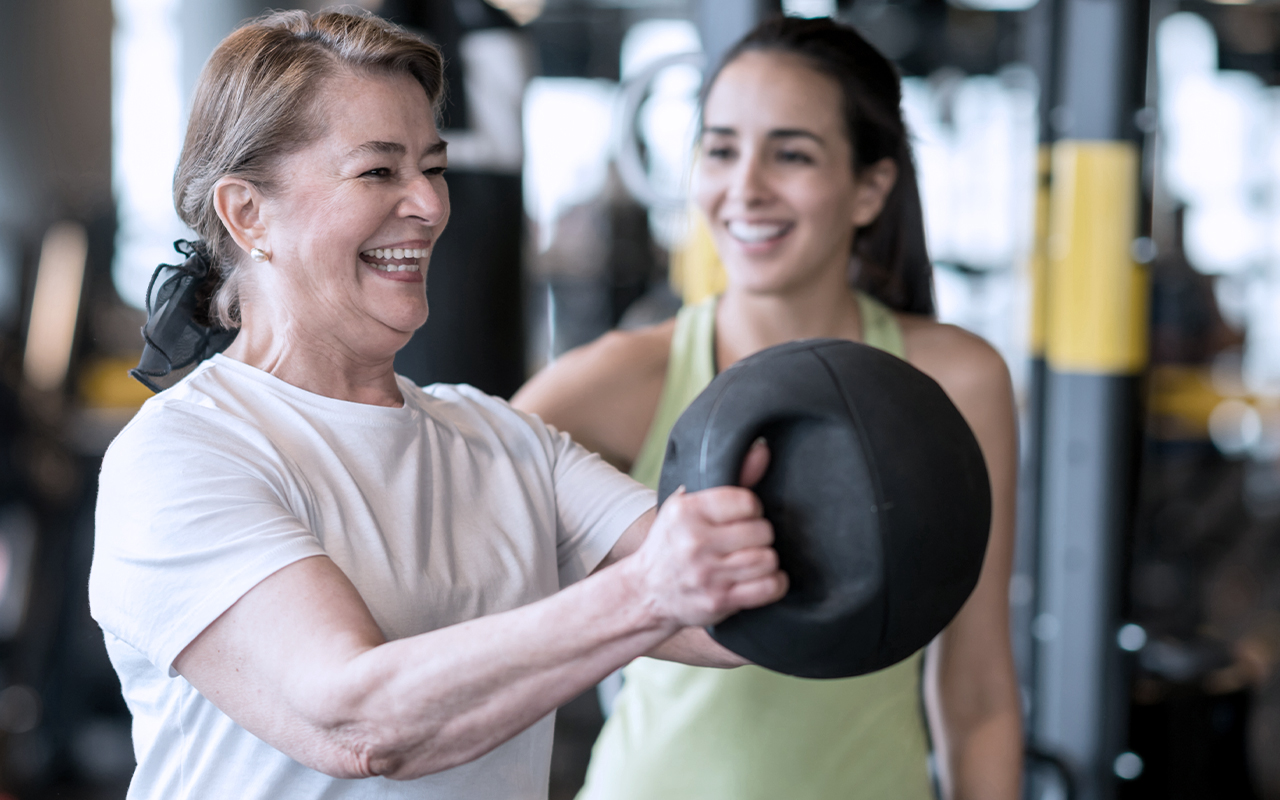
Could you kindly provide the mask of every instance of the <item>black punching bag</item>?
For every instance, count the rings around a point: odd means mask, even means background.
[[[468,80],[477,69],[503,73],[497,83],[508,89],[524,85],[519,75],[525,65],[468,50],[468,38],[502,35],[519,41],[527,36],[508,15],[483,0],[386,0],[379,13],[397,23],[424,33],[443,50],[447,88],[441,113],[443,138],[451,143],[447,177],[452,213],[446,229],[434,246],[427,273],[429,320],[396,356],[395,369],[417,383],[468,383],[496,396],[509,397],[525,382],[524,299],[521,264],[525,223],[520,158],[519,94],[508,97],[505,92],[474,97],[475,86],[491,86],[494,82]],[[497,113],[508,123],[490,131],[482,126]],[[478,137],[491,146],[466,149],[463,139]],[[512,55],[513,48],[499,48],[499,55]],[[486,102],[491,106],[487,115],[478,112]]]
[[[838,339],[814,339],[783,344],[752,355],[720,374],[680,417],[670,435],[661,476],[660,501],[682,485],[689,491],[736,483],[746,451],[757,437],[764,437],[771,450],[770,466],[755,490],[775,531],[775,549],[791,583],[787,596],[772,605],[740,612],[709,628],[716,641],[757,664],[779,672],[810,678],[848,677],[882,669],[908,657],[933,639],[955,616],[979,580],[990,526],[991,498],[985,462],[972,430],[938,384],[903,360],[869,346]]]

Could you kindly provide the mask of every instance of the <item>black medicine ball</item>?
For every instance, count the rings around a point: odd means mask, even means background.
[[[755,490],[773,527],[781,568],[791,577],[788,595],[770,606],[742,611],[708,629],[720,644],[757,664],[779,672],[810,678],[848,677],[876,671],[903,660],[928,643],[953,619],[978,582],[990,528],[991,494],[984,458],[969,426],[938,384],[903,360],[872,347],[840,339],[811,339],[775,346],[744,359],[718,375],[677,421],[669,437],[659,488],[661,502],[682,484],[689,491],[736,483],[746,451],[757,437],[764,437],[772,451],[769,468]]]

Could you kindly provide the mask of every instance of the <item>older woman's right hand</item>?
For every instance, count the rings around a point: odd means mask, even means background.
[[[679,489],[665,501],[643,545],[619,566],[636,570],[646,604],[659,616],[682,626],[703,626],[716,623],[738,610],[765,605],[781,598],[787,592],[787,576],[779,570],[771,523],[763,518],[760,500],[749,489],[725,486],[689,493]]]

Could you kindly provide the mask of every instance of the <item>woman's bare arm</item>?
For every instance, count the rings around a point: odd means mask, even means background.
[[[646,543],[628,557],[549,598],[528,606],[387,643],[354,587],[327,557],[308,558],[278,571],[246,594],[183,650],[173,665],[193,686],[240,725],[299,762],[337,778],[384,776],[406,780],[465,763],[491,750],[634,657],[648,651],[686,626],[708,624],[738,609],[770,603],[786,591],[757,498],[745,490],[729,487],[673,497],[654,522]]]
[[[546,423],[570,434],[573,439],[624,471],[630,469],[642,446],[656,412],[665,379],[669,351],[674,322],[668,322],[638,331],[612,332],[591,343],[565,354],[536,375],[512,397],[512,406],[536,414]]]
[[[1013,800],[1020,796],[1023,743],[1020,704],[1009,633],[1008,590],[1013,558],[1017,464],[1016,420],[1009,374],[1000,356],[985,342],[956,328],[929,323],[905,324],[910,360],[940,383],[965,417],[977,437],[987,463],[993,498],[991,534],[979,583],[960,613],[931,646],[927,663],[926,700],[935,741],[944,796],[950,800]]]
[[[567,433],[580,444],[596,452],[622,470],[629,469],[639,453],[656,412],[665,378],[674,322],[670,321],[637,331],[612,332],[587,345],[571,351],[534,376],[511,400],[514,407],[538,415],[543,421]],[[701,626],[683,629],[644,655],[699,666],[732,668],[750,663],[716,643]],[[646,530],[638,527],[619,540],[603,567],[628,555],[643,543]]]
[[[717,643],[703,627],[686,627],[644,654],[650,657],[703,667],[730,668],[747,665],[751,662]],[[644,541],[656,510],[647,513],[621,537],[598,569],[603,569],[632,554]],[[753,487],[763,476],[769,464],[769,451],[762,439],[753,445],[744,460],[739,481],[740,486]]]

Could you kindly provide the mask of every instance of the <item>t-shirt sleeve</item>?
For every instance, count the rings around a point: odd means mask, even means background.
[[[566,586],[589,575],[607,555],[627,528],[640,516],[656,505],[656,495],[652,490],[619,471],[599,457],[576,443],[566,434],[547,427],[553,438],[553,478],[557,512],[557,551],[561,587]]]
[[[172,662],[185,647],[247,591],[278,570],[303,558],[325,554],[318,541],[288,506],[299,501],[269,443],[242,424],[220,419],[209,409],[184,410],[165,406],[146,410],[113,442],[102,465],[96,514],[95,547],[89,585],[91,612],[105,631],[141,652],[157,667],[173,675]]]

